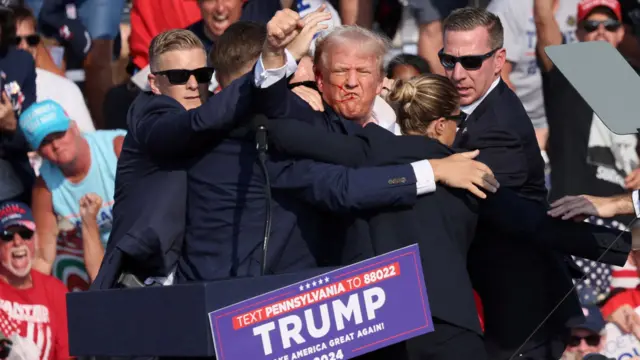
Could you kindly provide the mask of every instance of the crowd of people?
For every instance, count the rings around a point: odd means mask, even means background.
[[[614,135],[544,53],[546,46],[603,40],[618,50],[635,70],[640,66],[640,4],[634,0],[491,0],[486,7],[463,0],[132,0],[0,0],[0,327],[0,359],[69,359],[66,293],[126,287],[123,274],[138,280],[139,286],[160,286],[233,277],[293,272],[311,268],[346,265],[418,242],[436,331],[362,356],[366,359],[551,359],[581,359],[594,352],[614,359],[640,357],[640,253],[632,249],[633,219],[640,215],[640,165],[637,135]],[[408,20],[417,23],[417,53],[399,53],[390,46]],[[122,47],[127,48],[126,81],[115,82]],[[255,144],[259,116],[266,116],[267,142]],[[268,249],[263,247],[266,212],[271,218]],[[124,8],[130,20],[130,34],[121,25]]]

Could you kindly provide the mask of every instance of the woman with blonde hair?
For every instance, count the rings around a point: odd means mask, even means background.
[[[462,120],[460,113],[459,95],[453,84],[444,76],[433,74],[428,74],[415,77],[409,80],[399,80],[395,82],[394,86],[386,96],[387,101],[396,109],[398,125],[403,135],[420,135],[435,139],[448,146],[452,145],[455,138],[457,128]]]
[[[326,244],[330,249],[334,246],[340,256],[338,265],[345,265],[417,243],[420,248],[425,282],[428,287],[429,301],[436,331],[365,356],[363,359],[391,358],[396,359],[436,359],[438,355],[447,354],[456,359],[472,358],[482,360],[486,359],[482,334],[471,281],[467,272],[467,253],[475,234],[479,206],[477,197],[467,191],[438,185],[435,192],[418,198],[413,207],[375,209],[364,214],[351,214],[341,217],[347,219],[346,238],[341,244]],[[447,78],[438,75],[426,74],[409,80],[396,82],[385,96],[395,109],[397,116],[396,136],[384,127],[370,122],[352,136],[327,132],[318,127],[295,120],[272,120],[269,125],[269,132],[276,149],[290,155],[354,167],[365,167],[409,163],[427,158],[433,167],[439,166],[437,160],[456,153],[449,147],[455,139],[457,124],[461,121],[459,99],[456,89]],[[401,186],[403,180],[409,184],[411,179],[389,179],[389,186]]]

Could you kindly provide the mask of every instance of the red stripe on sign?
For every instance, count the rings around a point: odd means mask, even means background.
[[[398,262],[364,272],[360,274],[335,283],[314,289],[275,303],[233,317],[233,328],[236,330],[265,321],[271,318],[285,314],[289,312],[303,308],[319,302],[339,296],[399,275],[400,275],[400,267]]]

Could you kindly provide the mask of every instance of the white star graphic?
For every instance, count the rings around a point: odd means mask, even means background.
[[[327,283],[331,280],[327,277],[325,277],[324,281],[325,279],[325,283]]]
[[[312,285],[315,287],[317,284],[317,282],[315,281],[313,281]]]
[[[308,282],[306,285],[306,289],[309,289],[310,288],[310,284]]]
[[[304,286],[302,284],[299,288],[300,291],[303,291],[304,290]]]
[[[319,285],[322,285],[323,283],[323,279],[319,279],[318,282]]]

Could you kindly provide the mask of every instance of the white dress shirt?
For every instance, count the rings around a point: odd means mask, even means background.
[[[632,193],[632,198],[634,209],[634,210],[636,217],[640,217],[640,207],[639,200],[640,202],[639,190],[634,190]]]
[[[255,85],[260,88],[266,88],[276,83],[284,77],[288,77],[294,74],[297,69],[297,64],[293,56],[286,50],[287,63],[283,67],[276,69],[265,70],[263,64],[261,55],[255,68]],[[421,195],[434,192],[436,188],[435,177],[432,167],[427,159],[409,164],[413,167],[416,178],[416,185],[417,195]],[[393,124],[390,120],[384,121],[379,118],[377,124],[390,131],[397,134],[395,126],[395,119],[393,119]]]

